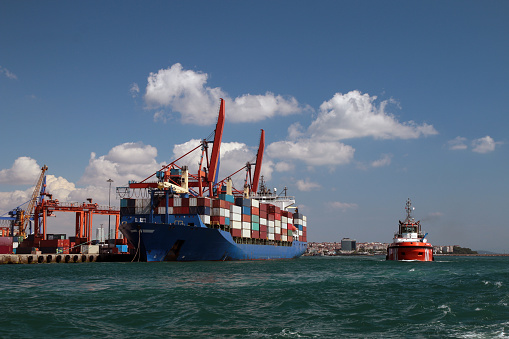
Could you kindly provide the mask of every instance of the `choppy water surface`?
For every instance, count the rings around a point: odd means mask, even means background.
[[[500,337],[509,336],[509,257],[437,257],[435,262],[387,262],[384,257],[304,257],[296,260],[241,262],[143,263],[106,263],[7,265],[0,266],[0,337],[159,337],[339,337]]]

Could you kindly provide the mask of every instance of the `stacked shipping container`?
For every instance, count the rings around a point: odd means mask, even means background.
[[[285,211],[274,205],[260,202],[256,199],[236,198],[232,195],[220,194],[218,199],[203,197],[182,197],[177,195],[168,197],[168,207],[166,207],[166,196],[161,196],[154,200],[153,214],[161,217],[157,220],[165,220],[163,215],[184,215],[189,214],[198,215],[205,225],[230,231],[233,237],[239,238],[263,239],[276,241],[291,242],[295,240],[307,242],[306,217],[299,213],[293,213]],[[149,215],[151,208],[151,199],[121,199],[121,215]]]

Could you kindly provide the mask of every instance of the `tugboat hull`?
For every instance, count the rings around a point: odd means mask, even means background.
[[[418,242],[410,242],[408,243],[391,244],[388,248],[387,256],[387,260],[404,261],[433,261],[433,248],[430,244],[426,243]]]

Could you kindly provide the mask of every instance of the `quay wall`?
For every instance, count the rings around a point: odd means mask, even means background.
[[[131,261],[133,256],[129,254],[0,254],[0,265],[5,264],[33,264],[56,263],[76,263],[99,262],[127,262]]]

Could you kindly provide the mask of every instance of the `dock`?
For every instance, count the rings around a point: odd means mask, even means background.
[[[102,262],[132,262],[134,255],[130,254],[114,254],[106,253],[104,254],[0,254],[0,265],[7,264],[40,264],[63,263],[79,263]]]

